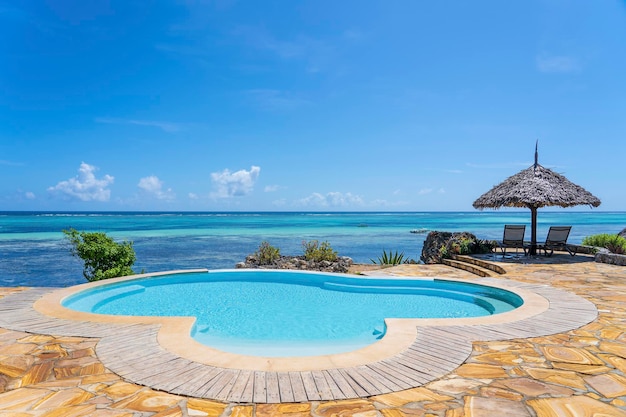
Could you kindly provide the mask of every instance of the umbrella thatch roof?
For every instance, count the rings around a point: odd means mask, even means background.
[[[475,209],[507,207],[534,207],[555,206],[568,207],[580,205],[586,205],[597,207],[601,204],[599,199],[583,188],[571,182],[563,176],[536,163],[532,166],[508,178],[481,196],[472,204]]]
[[[535,255],[537,246],[537,209],[546,206],[555,206],[568,207],[580,205],[588,205],[592,207],[598,207],[601,203],[599,199],[581,187],[571,182],[565,177],[538,164],[538,153],[536,144],[534,165],[508,178],[481,196],[472,204],[475,209],[507,207],[523,207],[531,209],[531,245],[530,254]]]

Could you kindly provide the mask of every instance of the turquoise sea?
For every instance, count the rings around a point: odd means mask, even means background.
[[[69,212],[0,212],[0,286],[66,286],[84,283],[81,260],[71,256],[62,230],[72,227],[78,230],[104,232],[119,241],[126,240],[133,242],[137,257],[134,270],[150,272],[179,269],[203,268],[216,269],[232,268],[249,254],[255,252],[263,240],[279,248],[284,255],[302,255],[302,241],[316,240],[327,241],[342,256],[348,256],[358,263],[369,263],[382,254],[383,250],[404,252],[405,256],[418,261],[427,231],[468,231],[483,239],[501,239],[504,224],[527,224],[526,238],[530,240],[530,211],[497,210],[465,212],[357,212],[350,213],[286,212],[262,212],[254,213],[232,212]],[[585,236],[601,233],[619,233],[626,225],[626,212],[579,211],[539,209],[538,222],[538,240],[544,239],[550,225],[573,225],[569,243],[580,243]],[[422,233],[410,233],[417,229]]]

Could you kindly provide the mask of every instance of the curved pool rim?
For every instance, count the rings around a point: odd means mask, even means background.
[[[129,316],[119,316],[81,312],[64,307],[63,300],[86,290],[117,283],[158,276],[206,272],[211,272],[207,269],[194,269],[157,272],[130,276],[83,284],[54,291],[47,294],[34,303],[35,310],[48,316],[75,321],[120,324],[155,324],[160,326],[157,337],[160,346],[178,356],[207,365],[224,368],[258,371],[311,371],[342,367],[356,367],[365,363],[379,361],[399,354],[407,349],[415,340],[418,327],[467,326],[501,324],[510,323],[532,317],[548,310],[550,304],[547,299],[529,290],[497,284],[477,284],[482,286],[495,288],[513,293],[523,300],[522,305],[510,311],[481,317],[428,319],[397,319],[385,318],[386,332],[383,338],[370,345],[350,352],[318,356],[284,357],[269,357],[249,356],[222,351],[200,343],[193,339],[191,334],[195,321],[195,317]],[[375,276],[363,276],[363,280],[374,279],[398,279],[457,282],[468,285],[471,281],[451,278],[395,277]],[[241,271],[240,269],[211,270],[215,272]],[[304,273],[320,273],[309,271],[298,271]],[[343,276],[345,274],[323,274]]]

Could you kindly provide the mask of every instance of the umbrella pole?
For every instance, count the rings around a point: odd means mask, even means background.
[[[537,207],[533,206],[530,207],[531,213],[531,246],[530,250],[529,255],[536,255],[537,247]]]

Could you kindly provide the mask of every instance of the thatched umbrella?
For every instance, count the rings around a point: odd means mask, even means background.
[[[525,207],[531,209],[531,243],[530,254],[536,254],[537,240],[536,232],[537,224],[537,209],[546,206],[555,206],[568,207],[580,205],[588,205],[592,207],[598,207],[601,203],[599,199],[581,187],[571,182],[563,176],[538,164],[538,153],[536,144],[534,165],[510,177],[481,196],[472,204],[475,209],[509,207]]]

